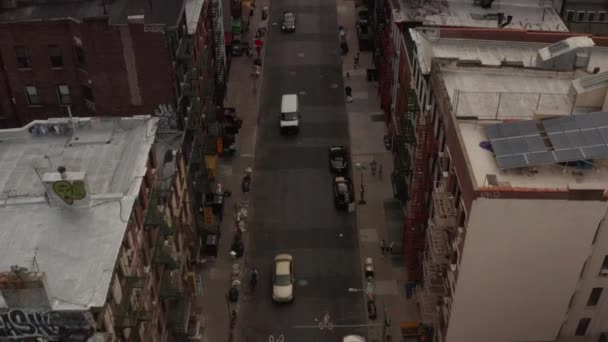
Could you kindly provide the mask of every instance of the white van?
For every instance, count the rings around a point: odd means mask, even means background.
[[[297,133],[299,131],[300,115],[298,109],[298,94],[286,94],[282,96],[281,107],[280,124],[281,134]]]

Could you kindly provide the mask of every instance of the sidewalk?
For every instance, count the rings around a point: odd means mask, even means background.
[[[247,226],[243,236],[243,240],[245,247],[245,256],[235,261],[230,254],[231,245],[235,234],[236,225],[235,220],[235,205],[249,203],[246,197],[241,190],[241,183],[246,167],[253,167],[257,132],[257,123],[259,103],[259,96],[261,92],[262,76],[257,81],[257,88],[255,92],[251,75],[253,68],[253,60],[245,55],[238,57],[233,57],[228,77],[227,92],[224,107],[235,107],[237,114],[244,122],[236,138],[237,155],[231,158],[218,158],[216,183],[222,184],[223,188],[232,191],[232,196],[225,199],[223,220],[221,226],[221,234],[218,251],[218,256],[214,261],[203,268],[203,283],[204,293],[202,299],[202,303],[205,319],[204,342],[215,342],[238,341],[238,322],[244,318],[238,315],[233,340],[230,339],[230,314],[231,310],[239,311],[239,304],[248,294],[248,280],[249,270],[245,268],[244,261],[248,252],[248,237]],[[241,272],[241,281],[239,303],[229,303],[226,296],[230,288],[232,267],[233,263],[239,263]],[[249,31],[242,35],[243,41],[251,41],[261,20],[261,9],[269,4],[269,0],[257,0],[254,17],[249,17],[251,21]],[[248,15],[250,10],[244,6],[243,15]],[[249,206],[248,217],[252,215],[251,206]],[[255,188],[255,169],[252,183]],[[264,49],[261,50],[263,61]]]
[[[352,172],[357,201],[359,201],[361,181],[363,181],[366,204],[362,205],[357,204],[356,217],[362,268],[366,258],[372,258],[375,272],[375,299],[378,315],[375,321],[370,320],[368,324],[384,324],[384,309],[391,321],[391,341],[402,341],[399,326],[401,322],[415,321],[419,318],[414,299],[406,299],[405,286],[407,282],[401,250],[396,250],[394,256],[381,254],[380,241],[384,239],[388,242],[394,241],[401,247],[401,232],[403,228],[404,220],[400,203],[394,199],[390,173],[393,169],[393,154],[386,150],[383,143],[383,137],[386,133],[384,114],[380,108],[377,82],[367,82],[366,69],[372,67],[372,51],[360,51],[359,66],[356,70],[353,63],[358,50],[358,43],[355,23],[357,14],[354,0],[337,0],[338,24],[346,27],[346,36],[349,47],[349,53],[342,57],[343,63],[344,85],[352,88],[353,102],[347,104],[351,142]],[[383,327],[369,329],[369,342],[383,342]],[[371,174],[370,164],[373,159],[383,168],[381,177],[377,169],[375,177]],[[364,170],[357,170],[356,163],[363,165]]]

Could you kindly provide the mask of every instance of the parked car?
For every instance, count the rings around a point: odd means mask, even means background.
[[[348,335],[343,337],[343,342],[364,342],[366,341],[364,337],[357,335]]]
[[[337,173],[346,173],[348,165],[348,149],[344,146],[331,146],[329,149],[329,166],[331,171]]]
[[[283,13],[283,17],[281,29],[284,32],[295,32],[296,28],[296,21],[295,14],[292,12],[287,11]]]
[[[354,202],[354,198],[353,187],[352,182],[347,178],[343,176],[339,176],[334,178],[334,187],[333,185],[334,193],[334,203],[336,208],[340,210],[347,210],[350,203]]]
[[[294,284],[293,259],[292,255],[288,254],[280,254],[275,256],[273,267],[273,282],[272,297],[273,301],[281,303],[294,301]]]

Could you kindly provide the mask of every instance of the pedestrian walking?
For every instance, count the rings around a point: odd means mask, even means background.
[[[387,244],[386,240],[382,239],[380,242],[381,254],[384,256],[387,250]]]
[[[359,58],[358,55],[354,57],[354,69],[357,69],[358,67],[359,62]]]
[[[393,249],[396,243],[394,241],[390,243],[388,247],[389,256],[390,255],[394,254],[393,253]]]
[[[382,164],[377,165],[379,166],[378,171],[379,177],[382,178],[383,168]]]
[[[376,163],[375,158],[370,164],[372,175],[373,176],[375,176],[377,165],[377,161]]]

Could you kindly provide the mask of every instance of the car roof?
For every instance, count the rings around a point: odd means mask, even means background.
[[[339,177],[335,177],[335,182],[346,182],[346,178],[345,177],[341,177],[341,176]]]
[[[288,254],[279,254],[274,257],[275,262],[282,260],[288,261],[292,261],[293,259],[292,255]]]
[[[344,337],[343,342],[365,342],[365,338],[361,337],[363,336],[355,335],[348,335]]]
[[[331,146],[330,149],[330,151],[344,151],[345,149],[345,147],[343,146]]]
[[[280,260],[275,261],[276,266],[275,269],[275,274],[280,275],[288,275],[291,273],[291,269],[290,265],[292,260],[282,259]]]

